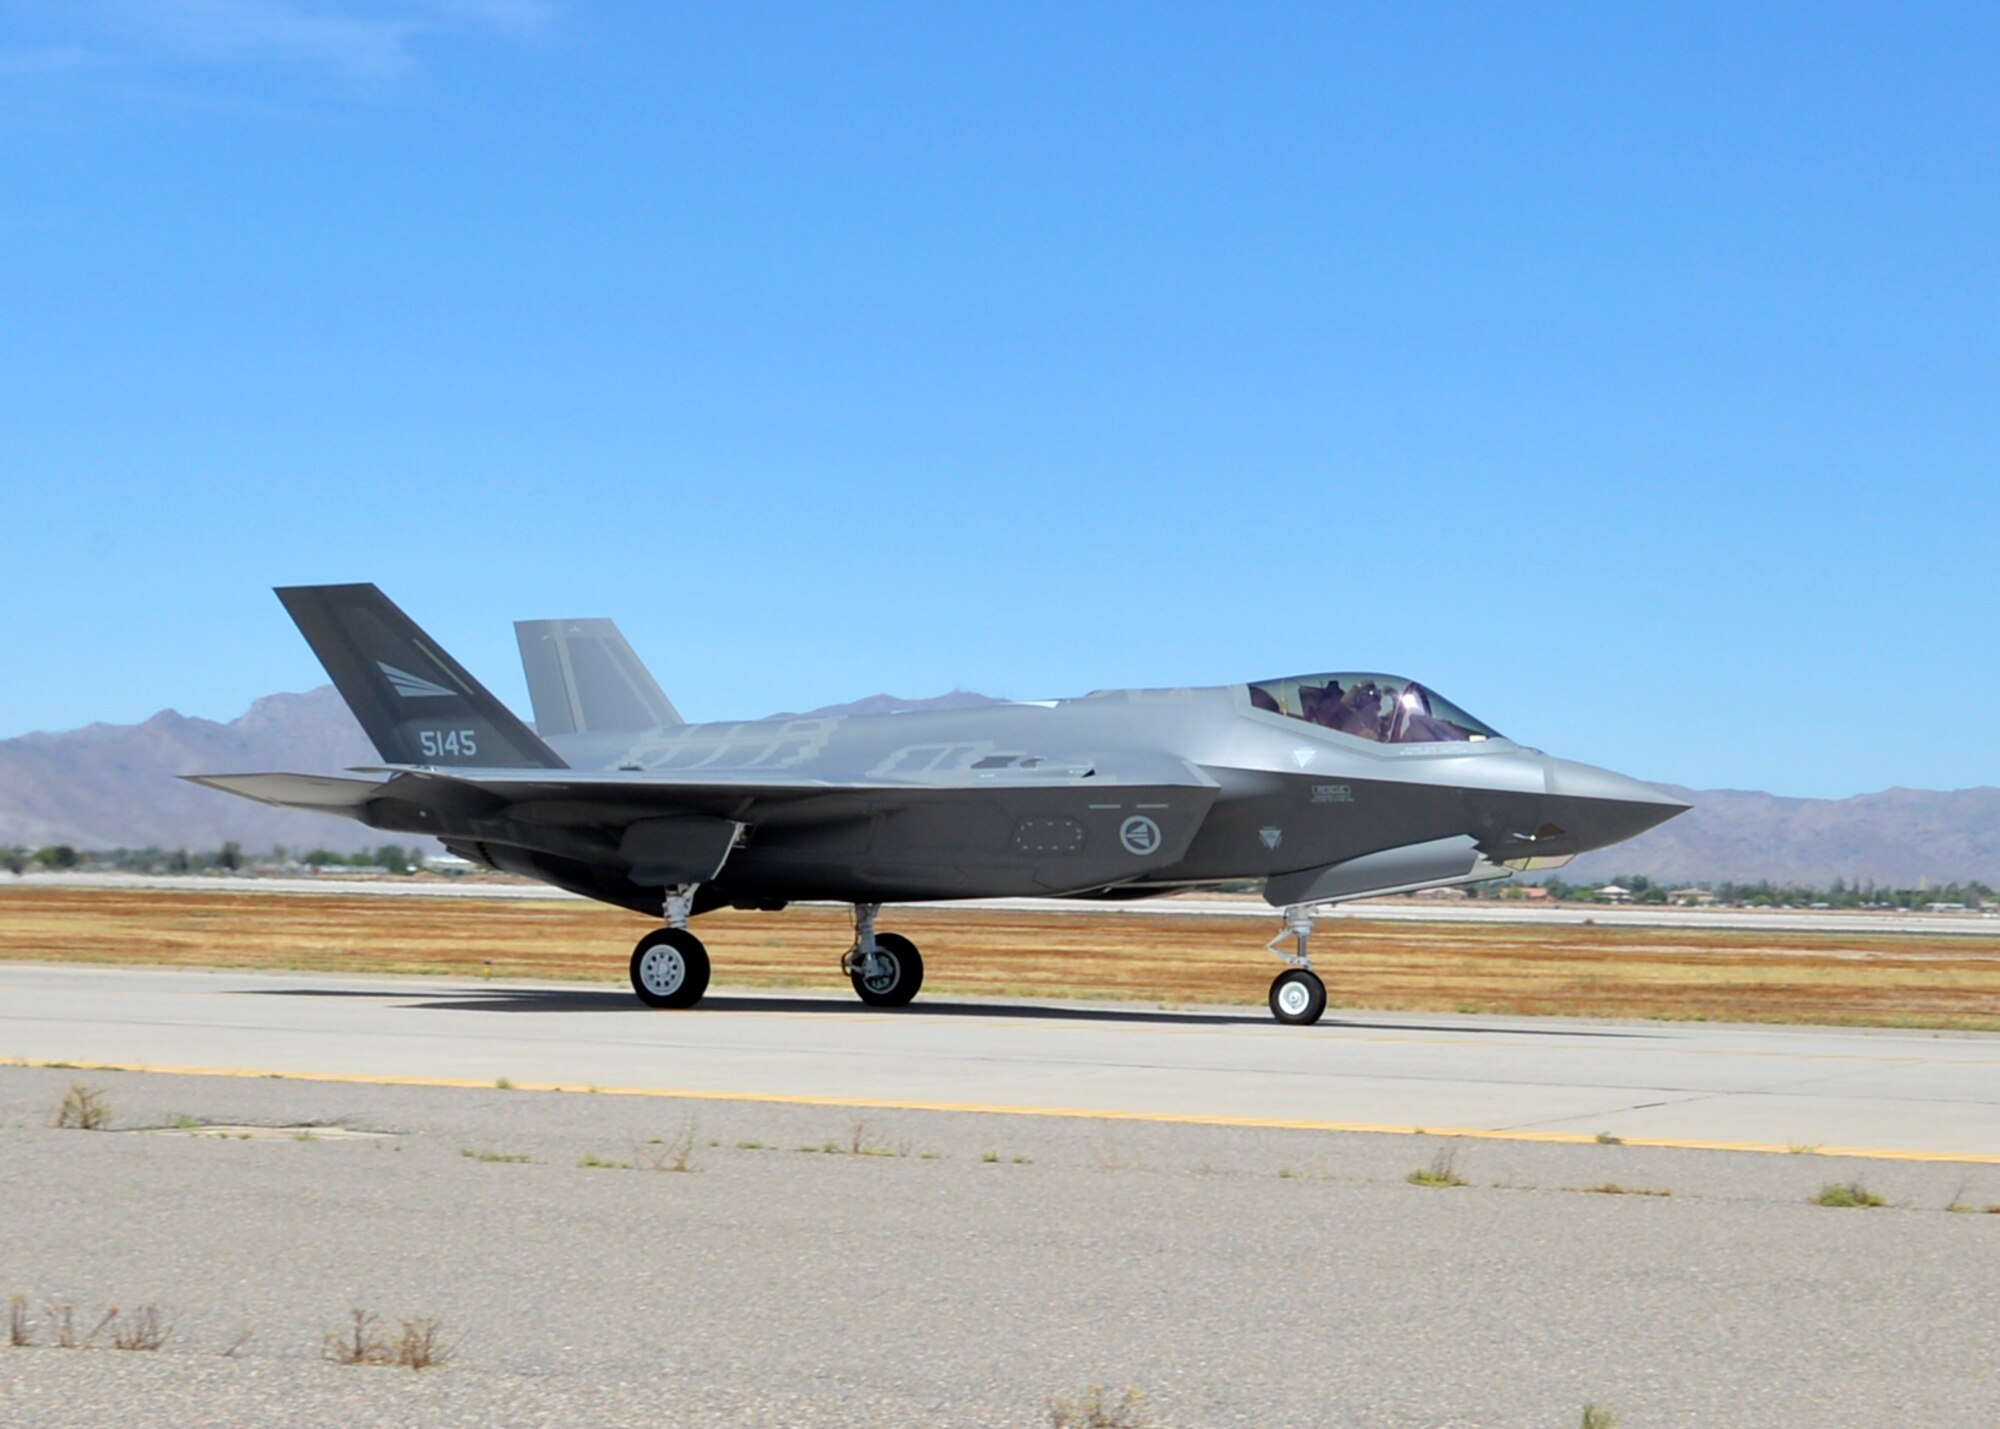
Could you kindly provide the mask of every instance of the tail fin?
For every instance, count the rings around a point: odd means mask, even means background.
[[[455,767],[510,768],[565,768],[565,762],[371,584],[279,588],[276,592],[386,763]]]
[[[546,735],[590,731],[639,731],[679,725],[685,722],[610,619],[516,621],[515,628],[539,730]]]

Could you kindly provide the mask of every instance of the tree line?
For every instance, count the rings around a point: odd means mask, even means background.
[[[1820,907],[1850,909],[1917,909],[1936,903],[1959,904],[1975,909],[2000,901],[1995,889],[1978,880],[1954,881],[1911,887],[1893,887],[1866,880],[1835,879],[1831,886],[1770,881],[1724,881],[1694,885],[1724,904],[1751,907]],[[1592,884],[1572,884],[1553,876],[1543,884],[1553,897],[1567,901],[1603,902],[1599,890],[1608,884],[1624,888],[1637,903],[1665,904],[1687,885],[1661,883],[1644,875],[1631,874]]]
[[[64,843],[31,849],[24,846],[0,847],[0,864],[17,877],[33,867],[51,870],[91,869],[102,871],[175,874],[226,873],[250,869],[356,868],[403,874],[415,873],[424,862],[419,851],[391,842],[370,850],[346,853],[319,847],[296,852],[281,844],[259,854],[247,853],[238,841],[228,841],[213,850],[150,847],[135,849],[81,850]]]

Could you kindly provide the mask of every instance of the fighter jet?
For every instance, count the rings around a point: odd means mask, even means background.
[[[1256,880],[1283,923],[1266,947],[1287,965],[1270,985],[1269,1009],[1281,1023],[1314,1024],[1327,995],[1308,953],[1315,909],[1346,899],[1495,880],[1628,839],[1688,807],[1642,782],[1521,746],[1416,681],[1373,672],[1295,675],[1219,687],[1105,690],[1074,698],[870,716],[783,716],[737,723],[686,724],[610,620],[530,621],[516,627],[537,722],[532,731],[372,584],[279,588],[278,595],[384,761],[346,778],[287,773],[195,774],[192,781],[266,803],[344,816],[381,831],[433,836],[462,858],[646,914],[664,924],[640,938],[629,959],[633,991],[651,1007],[691,1008],[709,985],[711,959],[688,923],[716,907],[775,911],[802,899],[852,905],[855,937],[840,963],[862,1001],[882,1008],[909,1004],[924,980],[924,959],[910,939],[876,926],[883,907],[915,901],[1028,896],[1126,900]]]

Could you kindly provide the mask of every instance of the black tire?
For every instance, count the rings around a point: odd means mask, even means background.
[[[710,960],[701,941],[685,929],[662,928],[646,935],[636,944],[630,963],[630,978],[634,991],[645,1004],[657,1008],[686,1008],[694,1006],[705,993],[710,977]]]
[[[1312,1025],[1319,1021],[1327,1005],[1326,989],[1320,978],[1310,970],[1294,968],[1277,975],[1268,994],[1271,1013],[1279,1022],[1294,1025]]]
[[[856,995],[865,1003],[879,1007],[898,1007],[906,1005],[918,994],[924,975],[924,964],[918,949],[909,939],[893,933],[880,933],[875,939],[885,970],[871,982],[865,981],[859,968],[849,974]]]

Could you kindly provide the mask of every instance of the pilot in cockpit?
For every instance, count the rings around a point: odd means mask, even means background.
[[[1341,707],[1342,689],[1338,681],[1329,681],[1325,686],[1300,685],[1299,690],[1302,717],[1309,722],[1322,727],[1337,729]]]
[[[1341,701],[1329,725],[1339,731],[1378,742],[1383,736],[1381,711],[1382,691],[1374,681],[1368,680],[1355,684]]]

